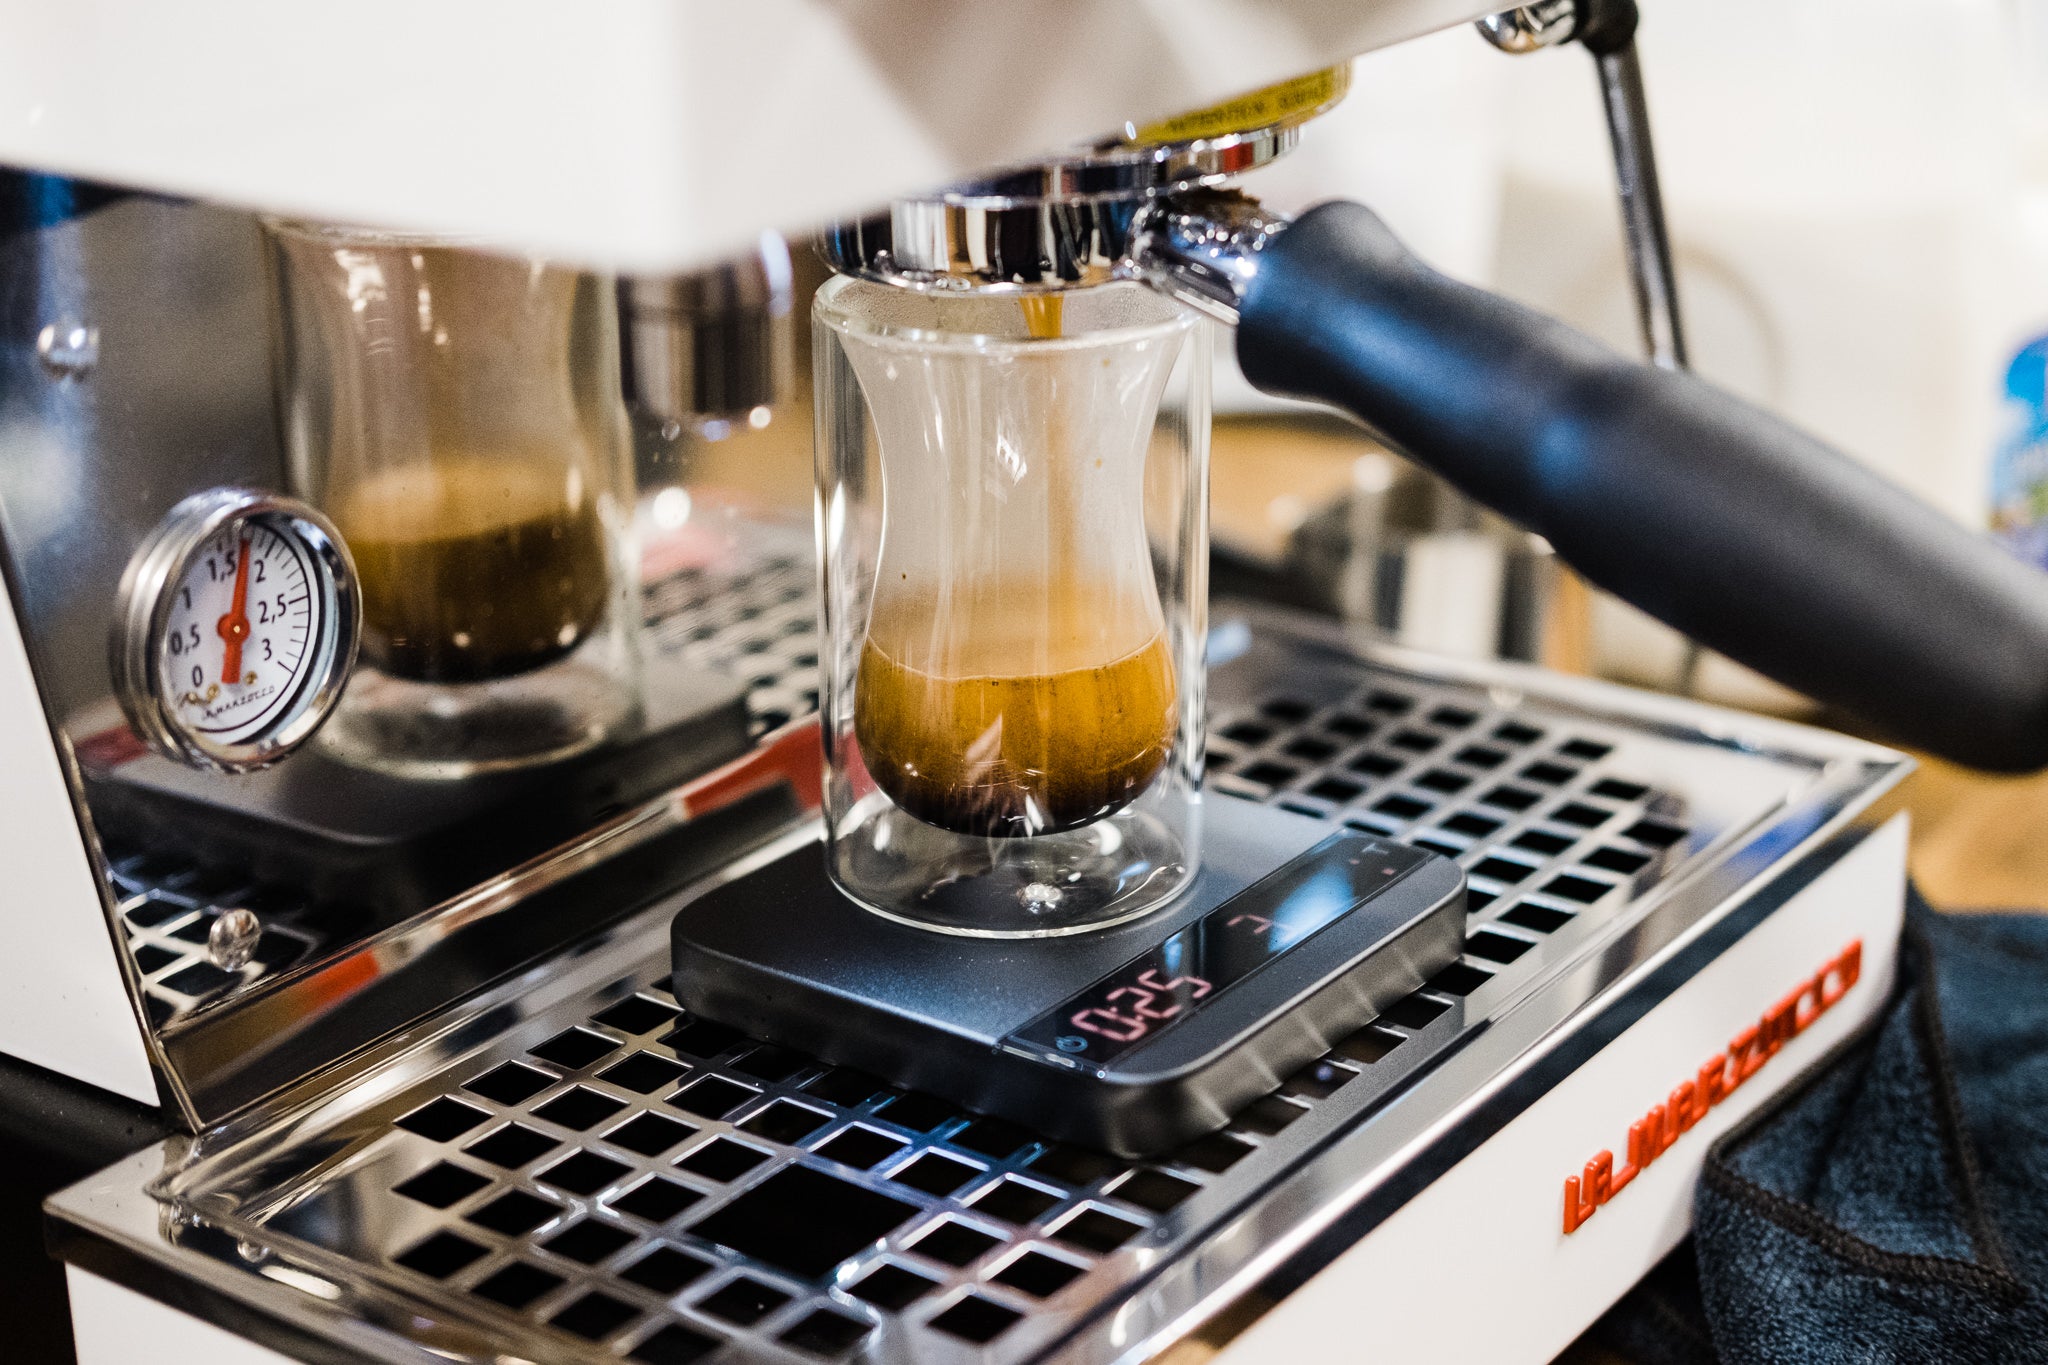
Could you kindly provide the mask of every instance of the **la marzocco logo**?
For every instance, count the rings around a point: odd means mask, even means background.
[[[1862,947],[1860,938],[1734,1038],[1727,1049],[1702,1064],[1694,1077],[1681,1082],[1666,1099],[1630,1126],[1627,1142],[1628,1164],[1616,1172],[1612,1152],[1603,1150],[1584,1165],[1583,1173],[1564,1180],[1563,1232],[1571,1235],[1712,1109],[1745,1082],[1790,1041],[1841,1000],[1859,979]]]

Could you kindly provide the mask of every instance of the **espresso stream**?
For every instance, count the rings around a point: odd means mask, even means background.
[[[1176,731],[1176,683],[1167,644],[1148,603],[1091,586],[1018,583],[962,587],[943,604],[932,594],[910,594],[875,608],[857,678],[856,734],[867,769],[884,792],[915,818],[963,834],[1003,838],[1051,833],[1087,825],[1126,806],[1149,786],[1164,765]]]
[[[609,597],[604,532],[593,498],[568,487],[561,461],[447,453],[425,463],[379,472],[337,497],[332,512],[354,558],[363,595],[362,655],[392,676],[437,683],[485,681],[528,671],[569,653],[602,622]]]

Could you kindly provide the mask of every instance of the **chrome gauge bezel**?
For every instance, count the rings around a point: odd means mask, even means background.
[[[360,595],[353,563],[336,528],[324,515],[302,501],[259,490],[229,487],[197,493],[176,504],[137,549],[124,572],[117,594],[110,649],[110,669],[116,698],[138,738],[165,757],[198,768],[231,773],[254,771],[278,762],[311,738],[335,708],[355,663],[361,630]],[[185,724],[161,686],[155,651],[172,610],[172,593],[201,549],[227,526],[246,523],[260,525],[305,547],[323,607],[320,625],[296,693],[274,724],[250,739],[224,743]]]

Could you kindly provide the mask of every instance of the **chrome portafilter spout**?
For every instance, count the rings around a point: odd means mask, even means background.
[[[1146,140],[1126,138],[911,202],[826,234],[824,255],[839,270],[914,289],[1025,292],[1136,279],[1236,328],[1239,365],[1255,387],[1348,410],[1409,458],[1546,540],[1584,577],[1701,643],[1905,742],[1973,766],[2018,772],[2048,765],[2048,582],[2007,554],[1806,433],[1684,372],[1666,240],[1660,230],[1641,237],[1651,305],[1644,315],[1656,364],[1634,362],[1552,318],[1432,270],[1362,206],[1333,201],[1289,221],[1223,183],[1287,148],[1299,124],[1342,94],[1340,79],[1278,118]],[[1660,221],[1645,138],[1633,181],[1624,157],[1624,198],[1633,217]],[[1640,131],[1640,86],[1622,42],[1613,74]],[[1543,4],[1535,18],[1555,27],[1562,11]]]
[[[703,270],[677,276],[620,278],[618,292],[624,389],[629,402],[663,422],[690,429],[703,439],[718,439],[732,431],[765,424],[770,409],[787,394],[790,367],[793,272],[787,243],[777,234],[764,232],[753,250]]]

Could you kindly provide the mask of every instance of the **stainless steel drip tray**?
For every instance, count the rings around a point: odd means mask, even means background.
[[[1267,613],[1219,613],[1244,648],[1211,676],[1216,787],[1422,844],[1460,860],[1474,890],[1465,957],[1210,1136],[1157,1161],[1128,1162],[1070,1146],[685,1015],[666,992],[668,907],[659,906],[475,1002],[230,1129],[164,1143],[52,1200],[53,1239],[66,1259],[311,1358],[689,1361],[705,1356],[919,1361],[1144,1358],[1257,1287],[1282,1290],[1327,1262],[1583,1058],[1589,1037],[1649,1005],[1838,856],[1872,803],[1907,770],[1902,757],[1845,738],[1527,670],[1359,651],[1323,628]],[[721,874],[736,873],[816,834],[804,828]]]

